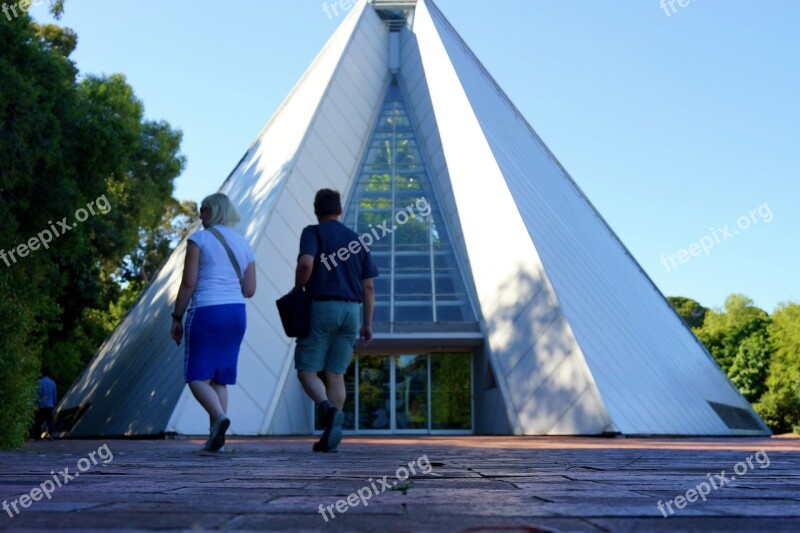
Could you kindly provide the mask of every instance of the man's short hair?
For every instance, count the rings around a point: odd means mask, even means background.
[[[314,202],[315,214],[320,217],[330,216],[334,215],[337,216],[342,214],[341,196],[339,192],[329,189],[321,189],[316,194]]]

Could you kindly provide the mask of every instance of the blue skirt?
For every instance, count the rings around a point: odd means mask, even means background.
[[[210,380],[218,384],[231,385],[235,384],[239,351],[246,327],[246,317],[245,304],[225,304],[192,308],[188,311],[185,327],[185,378],[187,383]]]

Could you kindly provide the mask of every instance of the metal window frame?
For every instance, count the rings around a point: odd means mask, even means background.
[[[413,435],[475,435],[475,367],[476,355],[473,349],[463,351],[435,349],[426,351],[420,350],[416,353],[409,353],[411,350],[397,350],[387,351],[379,355],[390,358],[390,385],[389,389],[390,403],[390,423],[388,429],[360,429],[360,398],[359,394],[360,372],[360,356],[355,356],[354,389],[354,410],[355,414],[354,423],[354,429],[343,430],[343,434],[353,436],[390,435],[408,436]],[[463,353],[465,357],[469,357],[470,379],[470,429],[432,429],[432,422],[432,379],[431,370],[433,357],[443,353]],[[396,374],[397,357],[404,356],[422,356],[426,357],[427,379],[427,428],[421,429],[398,429],[396,422],[397,391]],[[310,405],[312,434],[319,435],[323,432],[316,429],[316,411],[312,401]]]

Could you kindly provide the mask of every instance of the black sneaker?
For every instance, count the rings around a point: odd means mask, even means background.
[[[313,451],[319,453],[334,453],[338,451],[336,448],[331,449],[327,447],[327,444],[321,438],[319,441],[315,442],[312,448]]]
[[[224,415],[215,422],[212,428],[208,446],[208,451],[215,452],[220,450],[225,445],[225,433],[230,425],[230,419]]]
[[[323,432],[323,437],[320,441],[324,442],[328,450],[335,450],[338,446],[342,439],[342,426],[345,418],[343,411],[333,408],[328,413],[330,420],[326,428],[327,436]]]
[[[333,419],[336,409],[335,407],[331,406],[325,413],[321,415],[324,425],[324,429],[320,439],[314,446],[314,452],[328,451],[327,443],[332,427]]]

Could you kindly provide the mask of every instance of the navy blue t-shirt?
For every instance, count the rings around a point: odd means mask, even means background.
[[[359,235],[338,221],[327,221],[315,226],[307,226],[301,234],[299,256],[308,255],[315,257],[314,268],[309,285],[312,297],[361,301],[363,297],[362,280],[378,277],[378,271],[369,253],[359,241]],[[317,232],[315,228],[319,228],[322,244],[323,255],[319,255]]]

